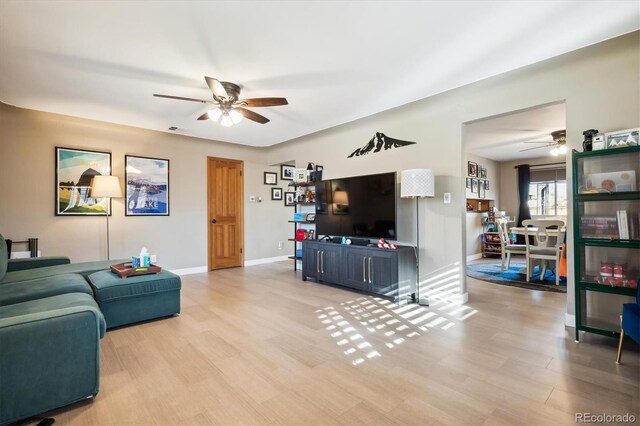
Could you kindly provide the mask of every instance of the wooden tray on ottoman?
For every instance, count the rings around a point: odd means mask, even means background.
[[[111,266],[111,271],[122,278],[126,278],[132,276],[152,274],[158,274],[163,269],[160,267],[155,265],[151,265],[147,267],[140,267],[134,268],[131,262],[125,262],[117,264]]]

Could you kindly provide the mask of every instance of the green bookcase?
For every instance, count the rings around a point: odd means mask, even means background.
[[[640,273],[640,146],[629,147],[580,153],[574,150],[572,154],[573,180],[574,269],[575,273],[575,340],[579,341],[580,331],[614,337],[619,336],[619,324],[603,324],[589,318],[587,299],[589,293],[606,293],[614,296],[614,304],[620,303],[620,311],[624,299],[617,296],[635,296],[637,290],[629,280],[639,280]],[[609,279],[607,265],[618,272]]]

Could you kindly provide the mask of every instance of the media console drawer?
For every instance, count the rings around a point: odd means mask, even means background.
[[[414,247],[408,246],[400,246],[396,249],[383,249],[376,247],[344,245],[314,240],[304,240],[302,244],[302,278],[305,282],[309,277],[320,283],[330,283],[398,300],[410,297],[416,290],[416,259]]]

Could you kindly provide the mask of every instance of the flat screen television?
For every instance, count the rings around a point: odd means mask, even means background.
[[[396,172],[328,180],[316,183],[316,235],[344,236],[351,237],[397,239],[396,226]]]

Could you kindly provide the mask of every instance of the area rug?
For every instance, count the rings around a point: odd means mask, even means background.
[[[560,280],[560,285],[555,286],[555,275],[553,270],[547,270],[544,278],[541,282],[539,268],[535,268],[530,282],[526,282],[526,274],[518,272],[526,266],[523,264],[511,264],[509,269],[502,272],[500,270],[500,263],[479,262],[477,263],[471,263],[467,264],[467,275],[473,278],[497,284],[536,290],[566,293],[566,281]]]

